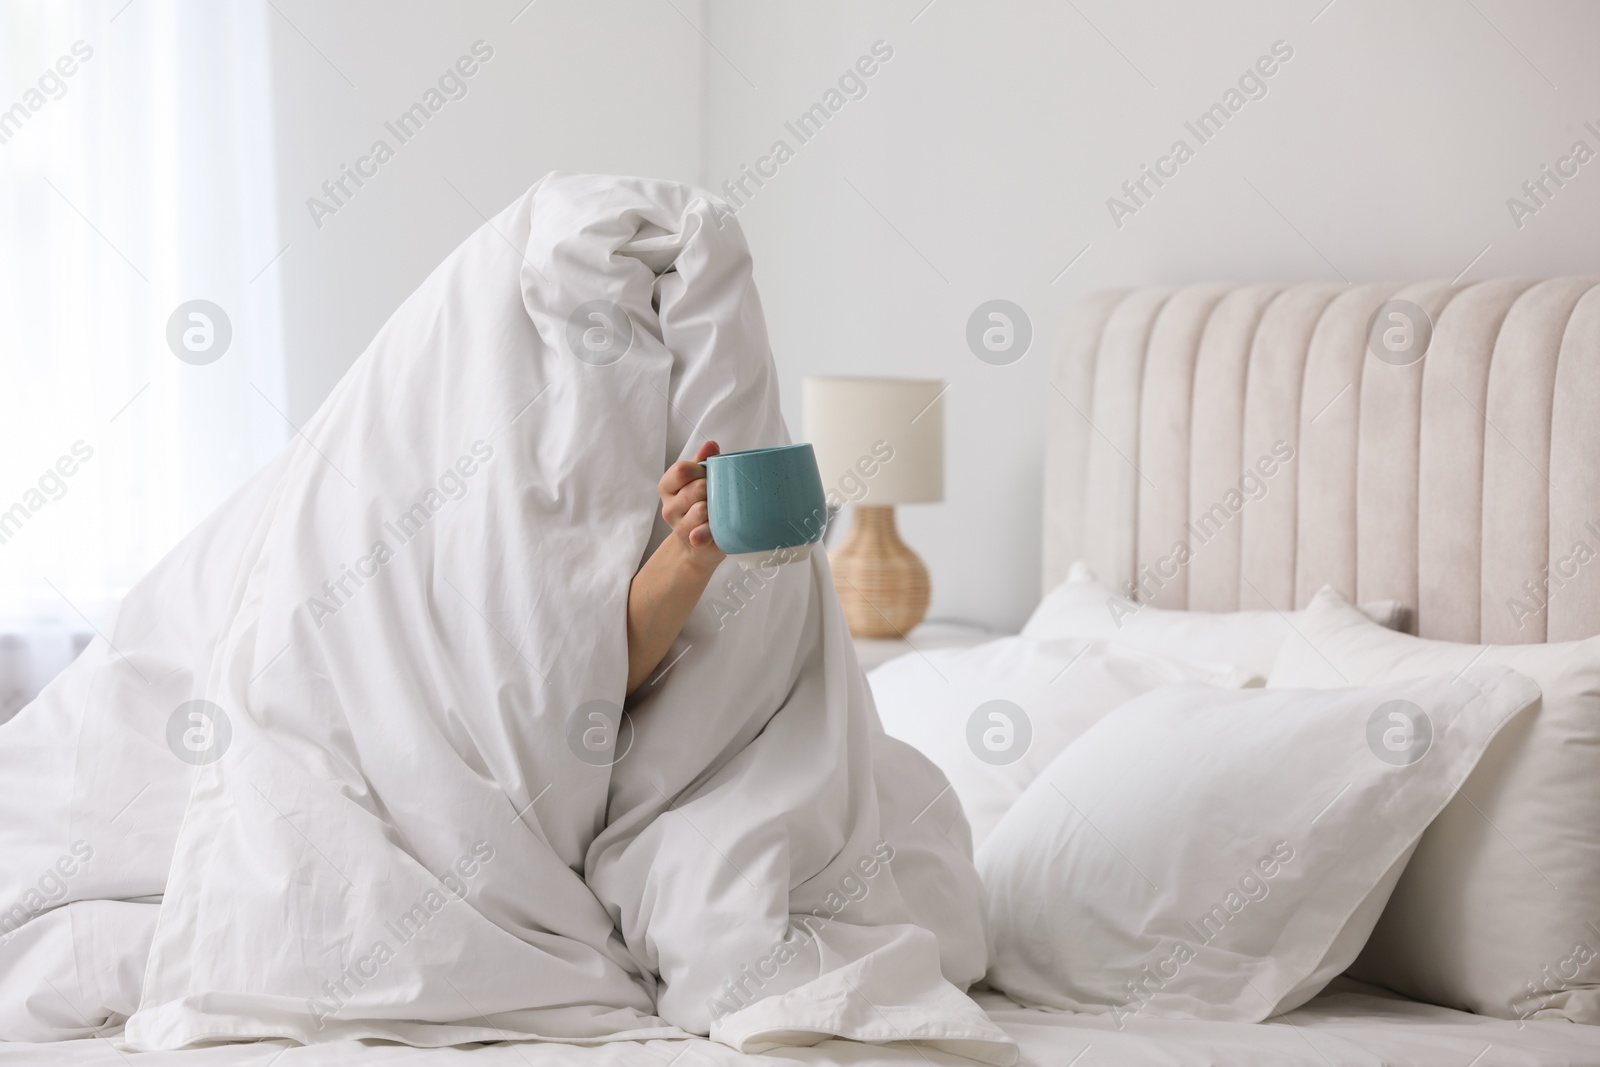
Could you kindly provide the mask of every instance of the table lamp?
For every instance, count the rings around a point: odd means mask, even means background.
[[[849,377],[811,377],[804,379],[805,437],[812,443],[829,504],[855,504],[854,521],[845,542],[828,553],[835,584],[851,634],[860,637],[902,637],[923,620],[931,597],[928,571],[916,554],[900,540],[895,523],[893,505],[936,502],[943,499],[943,382],[938,380]]]

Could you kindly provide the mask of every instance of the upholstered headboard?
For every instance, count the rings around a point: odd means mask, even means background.
[[[1093,294],[1069,311],[1053,371],[1045,475],[1044,582],[1048,590],[1079,557],[1112,585],[1134,582],[1139,598],[1163,606],[1215,610],[1301,607],[1325,583],[1360,601],[1395,598],[1409,607],[1415,633],[1459,641],[1519,644],[1600,634],[1600,278],[1394,285],[1262,284],[1139,288]]]

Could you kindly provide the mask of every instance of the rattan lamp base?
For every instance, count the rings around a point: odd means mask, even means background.
[[[858,637],[897,637],[905,635],[923,620],[930,602],[931,589],[928,571],[920,559],[899,539],[892,506],[857,506],[855,518],[846,540],[829,555],[835,586],[851,633]]]

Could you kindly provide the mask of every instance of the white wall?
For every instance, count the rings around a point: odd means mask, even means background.
[[[1040,453],[1046,416],[1062,411],[1045,378],[1057,320],[1073,297],[1104,286],[1211,279],[1383,279],[1541,274],[1597,272],[1600,243],[1600,162],[1589,165],[1519,230],[1505,200],[1581,137],[1599,151],[1600,77],[1587,50],[1600,36],[1600,4],[1441,0],[1394,5],[1371,0],[1206,3],[807,0],[780,5],[721,0],[538,0],[511,23],[525,0],[442,4],[276,2],[300,32],[273,17],[285,255],[281,260],[292,415],[303,421],[389,313],[480,220],[443,179],[490,215],[548,169],[642,173],[718,186],[785,137],[797,152],[739,213],[753,248],[792,428],[801,428],[800,378],[814,372],[946,377],[947,501],[901,509],[902,531],[933,571],[933,613],[1015,628],[1038,598]],[[365,189],[318,231],[303,202],[480,37],[496,57]],[[1279,39],[1295,54],[1145,207],[1115,227],[1105,202],[1179,136]],[[1032,351],[1012,366],[987,366],[967,350],[964,325],[978,303],[1001,296],[1023,306],[1036,328]],[[880,38],[895,50],[867,87],[804,146],[783,129]]]
[[[1039,597],[1040,454],[1045,419],[1066,409],[1047,387],[1047,363],[1062,309],[1083,292],[1117,285],[1218,279],[1365,280],[1457,276],[1488,246],[1465,277],[1600,272],[1600,161],[1589,164],[1519,231],[1505,200],[1581,137],[1598,151],[1600,75],[1588,51],[1600,37],[1600,5],[1479,0],[1391,4],[1370,0],[1283,2],[1181,4],[1112,0],[1012,3],[832,0],[778,7],[712,0],[706,34],[756,88],[714,55],[710,64],[709,177],[714,188],[758,155],[876,39],[891,43],[895,57],[740,212],[752,245],[792,426],[800,426],[799,379],[812,372],[946,377],[949,381],[946,502],[900,509],[902,532],[933,572],[933,616],[963,616],[1014,629]],[[1105,201],[1186,133],[1182,126],[1214,102],[1278,39],[1295,51],[1252,100],[1119,230]],[[1036,328],[1033,350],[1013,366],[987,366],[968,351],[963,329],[976,304],[1000,296],[1027,310]]]
[[[458,243],[550,170],[640,174],[691,182],[697,179],[702,148],[701,41],[686,16],[700,17],[694,0],[646,4],[621,0],[486,0],[444,3],[365,0],[334,5],[308,0],[276,0],[272,25],[281,215],[287,251],[275,266],[283,282],[289,413],[297,423],[307,419],[390,314]],[[415,138],[402,145],[383,126],[411,106],[479,39],[494,53],[466,83],[467,96],[446,103]],[[380,137],[395,149],[394,158],[318,228],[305,202],[346,165],[354,165]]]

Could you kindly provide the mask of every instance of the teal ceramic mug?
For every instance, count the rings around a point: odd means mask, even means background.
[[[703,462],[708,478],[708,511],[712,535],[718,547],[745,567],[793,562],[809,558],[812,546],[822,538],[827,516],[825,496],[812,445],[803,443],[718,454]]]

